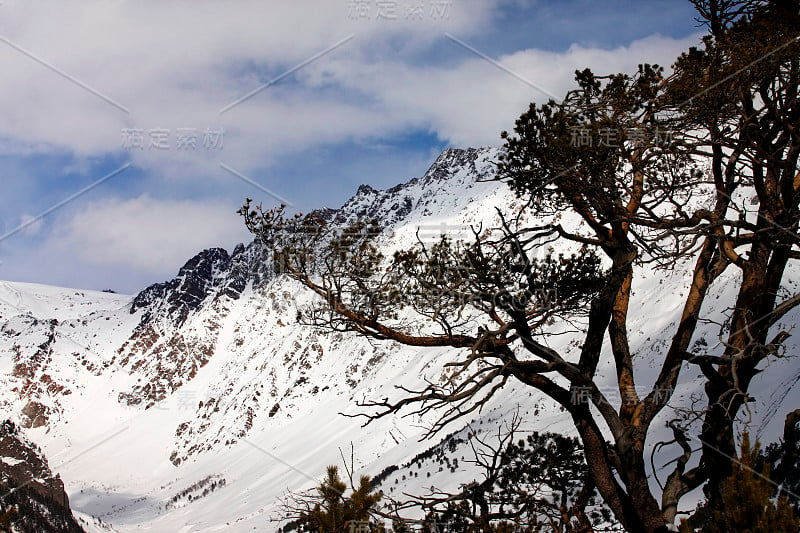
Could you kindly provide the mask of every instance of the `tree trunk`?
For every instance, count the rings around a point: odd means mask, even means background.
[[[615,460],[610,456],[608,445],[602,437],[600,430],[591,418],[588,407],[584,406],[585,416],[577,410],[572,411],[573,419],[581,437],[588,468],[593,481],[605,502],[611,509],[617,519],[627,531],[639,533],[667,533],[668,529],[658,503],[649,489],[643,459],[635,460],[633,465],[623,464],[625,460]],[[626,484],[625,489],[620,485],[613,472],[612,465],[616,467],[620,476]]]

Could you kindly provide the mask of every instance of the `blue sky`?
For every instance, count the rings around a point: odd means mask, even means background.
[[[283,197],[300,211],[341,205],[364,182],[381,189],[421,175],[444,147],[499,145],[499,131],[510,128],[530,101],[541,101],[570,89],[573,70],[587,66],[598,72],[632,71],[641,61],[669,65],[679,52],[696,43],[700,33],[689,1],[487,0],[318,0],[282,1],[136,0],[71,2],[8,0],[0,5],[0,58],[4,71],[0,86],[0,164],[5,188],[0,200],[0,235],[14,232],[0,241],[0,279],[134,293],[150,283],[170,278],[191,255],[208,246],[231,247],[250,238],[235,212],[246,196],[271,204]],[[513,76],[478,54],[501,63]],[[260,88],[255,94],[231,107],[234,102]]]

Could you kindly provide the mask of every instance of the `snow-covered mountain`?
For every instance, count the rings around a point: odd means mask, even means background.
[[[362,420],[338,415],[359,413],[358,401],[397,396],[396,384],[412,387],[447,378],[443,365],[454,357],[447,349],[402,347],[394,343],[376,343],[344,333],[326,334],[296,323],[296,309],[312,297],[295,283],[273,273],[267,251],[256,241],[229,251],[208,249],[188,260],[173,280],[149,286],[135,297],[0,281],[0,403],[4,417],[16,422],[44,450],[52,468],[63,479],[73,511],[94,531],[130,531],[147,528],[157,531],[274,531],[274,503],[283,492],[315,486],[326,465],[340,463],[339,449],[353,445],[358,466],[374,475],[396,464],[399,468],[384,477],[382,486],[387,493],[420,492],[429,487],[454,487],[471,476],[464,464],[444,466],[434,453],[409,465],[410,459],[445,442],[419,440],[429,419],[388,417],[361,428]],[[445,150],[424,176],[381,192],[363,184],[344,207],[319,211],[332,224],[349,224],[358,219],[377,218],[385,228],[379,242],[385,255],[412,244],[418,238],[437,239],[441,232],[465,236],[470,224],[496,221],[496,206],[511,212],[522,206],[506,186],[493,180],[497,149]],[[643,275],[634,283],[631,334],[644,384],[655,371],[666,342],[665,334],[679,317],[680,296],[688,285],[690,265],[682,265],[667,277]],[[524,415],[527,429],[569,431],[568,418],[550,402],[518,384],[510,384],[465,429],[463,421],[447,429],[459,435],[469,431],[491,433],[517,409]],[[800,368],[788,357],[775,362],[758,384],[760,403],[750,407],[769,419],[760,429],[763,441],[775,440],[784,414],[799,398],[791,386],[800,378]],[[722,314],[732,277],[716,284],[708,312]],[[711,323],[696,338],[712,347],[718,341]],[[554,349],[574,347],[574,335],[555,336]],[[678,397],[687,399],[696,387],[688,378]],[[450,456],[460,458],[467,453],[459,444]],[[767,381],[777,376],[785,381],[779,385]],[[788,291],[800,278],[794,273]]]

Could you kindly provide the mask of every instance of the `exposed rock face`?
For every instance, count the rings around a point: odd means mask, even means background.
[[[142,405],[147,409],[162,400],[195,376],[198,370],[206,364],[214,352],[221,324],[230,309],[231,303],[239,299],[248,284],[256,288],[271,277],[263,246],[256,241],[247,246],[239,244],[231,254],[220,248],[204,250],[188,261],[173,280],[148,287],[135,297],[130,307],[131,314],[142,311],[140,322],[130,337],[118,350],[120,364],[132,373],[146,376],[142,383],[134,385],[131,390],[119,393],[119,400],[130,405]],[[201,322],[195,320],[200,313],[206,316]]]
[[[5,421],[0,424],[0,498],[0,513],[6,521],[0,527],[11,527],[13,531],[37,533],[41,532],[70,533],[84,531],[72,515],[64,485],[58,475],[53,474],[40,450],[21,435],[16,426],[11,421]]]
[[[217,248],[204,250],[189,260],[179,271],[175,278],[167,282],[154,284],[140,292],[134,299],[130,307],[131,314],[144,309],[140,326],[159,318],[168,318],[173,326],[180,327],[185,323],[190,314],[203,306],[208,300],[226,297],[234,300],[238,299],[249,281],[257,286],[272,276],[266,261],[266,252],[257,241],[246,246],[239,243],[230,256],[225,249]]]
[[[142,318],[142,323],[148,322],[156,310],[163,310],[173,321],[176,326],[182,326],[191,312],[197,310],[208,296],[212,295],[226,279],[231,267],[231,258],[225,249],[213,248],[201,252],[189,260],[179,271],[177,277],[168,282],[151,285],[136,296],[131,305],[130,312],[134,313],[140,309],[146,310]],[[244,279],[238,284],[229,284],[230,296],[237,299],[244,287]]]
[[[0,331],[12,337],[27,338],[27,346],[17,343],[13,344],[12,349],[14,365],[12,374],[20,380],[20,385],[12,389],[16,393],[25,403],[21,413],[23,417],[20,424],[28,428],[46,425],[54,409],[34,400],[48,396],[68,395],[72,392],[68,387],[52,377],[49,371],[53,358],[53,348],[56,338],[55,330],[60,325],[56,319],[41,321],[29,315],[21,315],[3,325]]]

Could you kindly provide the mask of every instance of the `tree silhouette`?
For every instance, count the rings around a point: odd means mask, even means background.
[[[273,248],[276,267],[321,297],[297,318],[311,325],[419,347],[452,347],[449,381],[409,391],[400,400],[367,402],[370,420],[403,411],[440,414],[431,433],[479,409],[512,379],[543,393],[564,408],[578,433],[592,481],[618,521],[629,531],[662,532],[674,522],[680,500],[687,493],[703,485],[712,511],[722,511],[735,453],[735,420],[743,405],[751,400],[750,384],[768,359],[781,357],[788,332],[775,328],[800,302],[800,296],[783,288],[788,267],[800,258],[800,175],[797,168],[800,155],[800,5],[796,0],[768,1],[694,0],[700,17],[710,30],[702,45],[679,56],[669,77],[657,65],[640,65],[636,74],[596,75],[589,69],[576,73],[577,86],[562,101],[530,106],[506,140],[496,179],[506,182],[525,203],[523,212],[498,212],[498,227],[475,228],[467,241],[442,240],[432,246],[420,245],[384,259],[374,241],[381,228],[377,221],[361,221],[344,228],[321,212],[285,217],[283,208],[264,210],[248,201],[241,211],[248,229]],[[680,318],[671,332],[656,378],[645,393],[635,365],[628,325],[630,298],[636,275],[662,275],[679,261],[691,261],[695,267]],[[671,420],[672,440],[658,447],[674,446],[680,454],[658,494],[651,489],[646,466],[648,438],[688,367],[703,373],[705,404],[693,418]],[[692,345],[711,286],[731,270],[736,290],[720,332],[719,352]],[[582,337],[577,347],[556,351],[549,344],[545,326],[558,319]],[[598,370],[607,361],[614,369],[621,403],[614,405],[600,388]],[[572,229],[560,221],[566,211],[579,218],[581,226]],[[698,418],[700,451],[688,444]],[[575,253],[541,253],[554,243]],[[532,212],[545,223],[533,226],[524,215]]]

